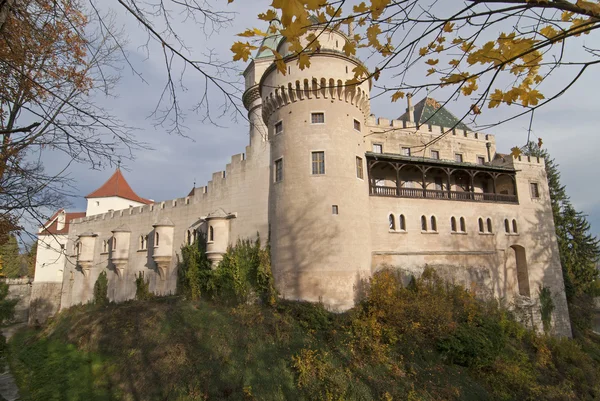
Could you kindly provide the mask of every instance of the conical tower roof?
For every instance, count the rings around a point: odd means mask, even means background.
[[[110,197],[114,196],[146,204],[154,203],[153,202],[137,195],[132,189],[121,172],[120,168],[117,168],[111,177],[99,188],[86,196],[85,198],[93,198]]]
[[[472,131],[471,128],[462,122],[437,101],[430,97],[426,97],[414,105],[414,113],[413,120],[419,125],[428,124],[450,128],[456,125],[456,129],[463,130]],[[400,120],[409,121],[408,111],[397,118]]]

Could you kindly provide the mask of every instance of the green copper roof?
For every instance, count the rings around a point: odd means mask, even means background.
[[[429,124],[449,128],[456,125],[456,129],[463,130],[472,131],[472,129],[462,122],[434,99],[429,97],[426,97],[414,106],[414,121],[419,125],[425,125]],[[401,120],[408,121],[408,112],[406,112],[397,119]]]
[[[274,35],[265,38],[262,42],[255,56],[255,59],[260,59],[264,58],[275,57],[271,49],[276,49],[279,43],[283,36],[278,35]]]

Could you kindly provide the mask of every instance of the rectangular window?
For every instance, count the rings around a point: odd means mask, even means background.
[[[312,152],[312,174],[314,175],[318,175],[325,174],[325,169],[324,152],[320,151],[318,152]]]
[[[411,156],[411,149],[408,147],[402,147],[401,150],[401,154],[405,156]]]
[[[283,177],[283,159],[279,159],[274,162],[275,172],[275,182],[279,182],[282,181]]]
[[[358,131],[361,131],[361,125],[360,121],[359,121],[355,119],[354,120],[354,129]]]
[[[463,155],[459,153],[456,153],[455,156],[455,161],[458,163],[462,163],[463,161]]]
[[[311,123],[314,124],[323,124],[324,122],[324,113],[322,112],[314,112],[316,113],[311,113]]]
[[[439,151],[435,150],[431,150],[431,158],[434,159],[439,160],[440,156],[439,155]]]
[[[333,215],[337,215],[339,214],[338,205],[332,205],[332,213]]]
[[[356,157],[356,167],[357,177],[361,179],[365,178],[364,177],[363,170],[363,165],[362,158],[358,157]]]
[[[373,151],[373,153],[382,153],[382,145],[380,144],[374,144],[372,145]]]
[[[281,134],[283,131],[283,125],[282,121],[275,123],[275,134]]]
[[[538,183],[530,183],[531,193],[531,197],[534,198],[540,198],[539,189]]]
[[[478,164],[480,165],[484,165],[485,163],[485,157],[481,156],[478,156],[477,159]]]

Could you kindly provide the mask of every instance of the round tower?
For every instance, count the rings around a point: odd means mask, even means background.
[[[260,93],[262,101],[262,116],[268,131],[271,150],[271,182],[269,196],[269,216],[272,266],[278,290],[284,298],[322,302],[332,310],[344,310],[353,306],[362,280],[369,276],[371,264],[368,183],[363,135],[366,130],[364,124],[369,112],[370,81],[346,87],[345,82],[353,77],[353,69],[362,62],[343,54],[342,49],[348,39],[342,32],[331,31],[319,32],[320,50],[310,58],[311,66],[301,71],[294,59],[287,59],[287,74],[283,75],[272,63],[260,80]],[[289,54],[287,42],[283,41],[278,47],[278,52],[285,56]]]

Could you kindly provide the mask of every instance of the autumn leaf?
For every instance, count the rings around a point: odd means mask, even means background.
[[[538,101],[545,98],[543,94],[536,90],[532,90],[527,92],[525,91],[521,94],[520,98],[522,105],[526,107],[530,105],[535,106],[538,104]]]
[[[378,35],[382,32],[381,31],[379,24],[373,24],[367,28],[366,34],[368,41],[369,44],[374,47],[377,48],[381,45],[378,39]]]
[[[459,63],[460,65],[460,60],[455,59],[451,60],[447,63],[454,67],[458,67]]]
[[[244,37],[264,36],[266,36],[268,35],[264,32],[256,28],[252,28],[254,29],[248,29],[245,31],[241,33],[237,34],[237,36]]]
[[[428,52],[428,47],[424,47],[419,50],[419,54],[421,57],[425,56]]]
[[[369,11],[369,9],[364,1],[359,4],[354,6],[353,9],[354,13],[365,13]]]
[[[519,158],[521,156],[522,152],[520,148],[515,146],[516,147],[511,148],[511,156],[516,159],[517,158]]]
[[[436,72],[435,68],[430,68],[432,69],[428,69],[427,72],[426,76],[429,76],[435,73]]]
[[[350,41],[347,40],[344,45],[342,49],[344,53],[348,56],[355,55],[356,53],[356,46],[354,42]]]
[[[444,25],[443,30],[443,31],[448,33],[452,32],[455,24],[450,22],[448,22]]]
[[[501,90],[497,89],[490,96],[490,100],[488,104],[488,108],[493,108],[497,107],[501,104],[503,97],[503,93]]]
[[[476,104],[472,104],[470,108],[471,112],[476,115],[481,114],[481,111],[478,105]]]
[[[542,138],[538,138],[538,142],[537,144],[538,148],[541,148],[543,144]]]
[[[439,60],[440,59],[428,59],[426,62],[426,64],[433,66],[437,64],[438,64]]]
[[[304,70],[306,68],[310,67],[310,59],[309,55],[305,53],[301,53],[298,58],[298,63],[300,70]]]
[[[391,101],[394,102],[395,102],[401,98],[404,98],[405,96],[405,92],[401,91],[396,91],[391,97]]]
[[[274,10],[270,9],[263,13],[258,14],[258,18],[261,20],[268,22],[270,22],[276,19],[277,19],[277,14]]]
[[[247,42],[243,43],[238,41],[232,45],[231,50],[234,54],[233,60],[235,61],[240,60],[247,61],[251,54],[252,49],[253,50],[258,48],[252,45]]]
[[[381,71],[379,68],[376,68],[373,74],[374,79],[377,81],[379,79]]]

